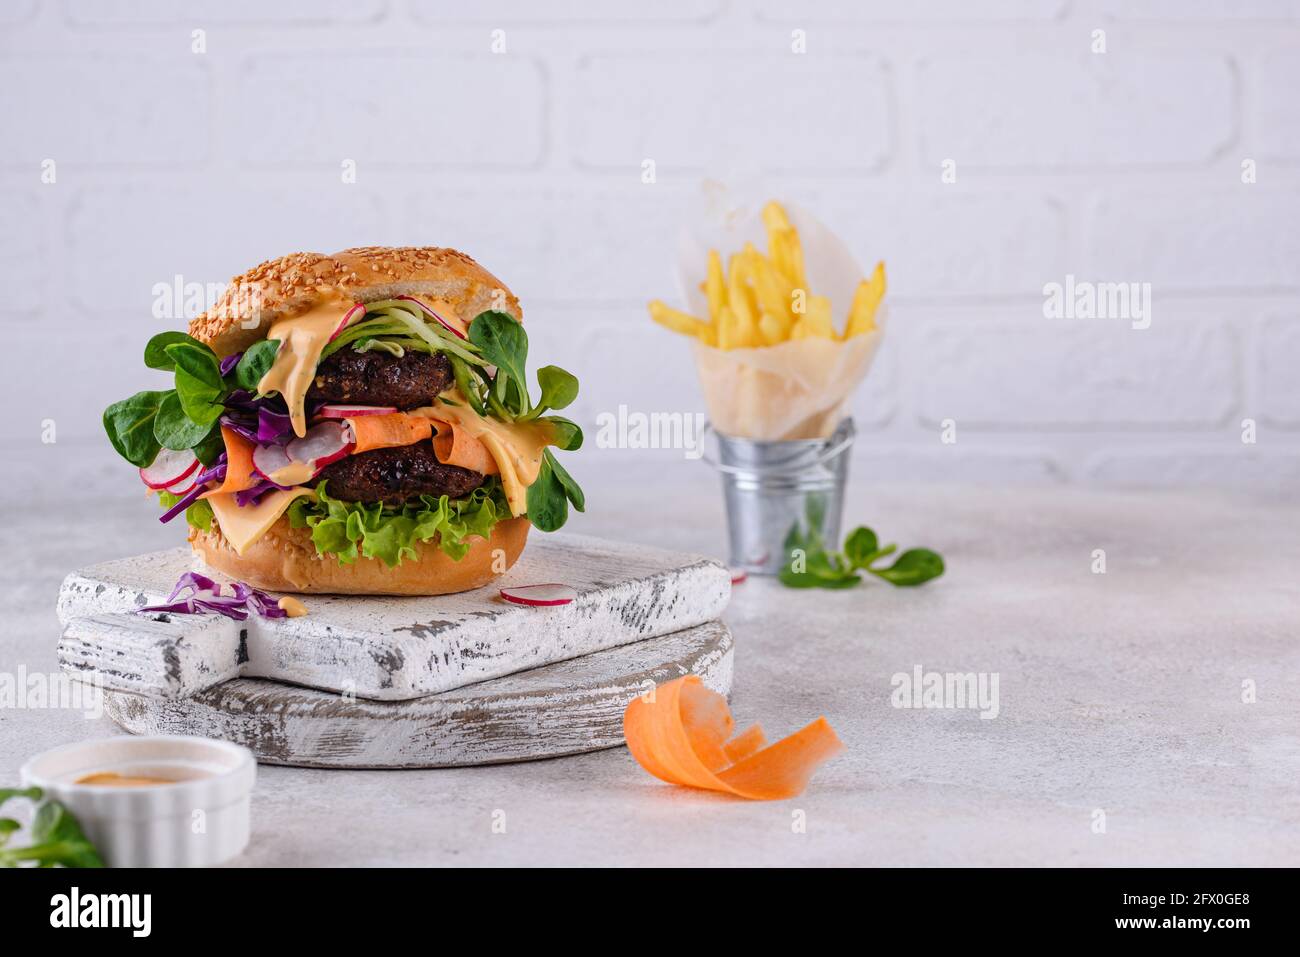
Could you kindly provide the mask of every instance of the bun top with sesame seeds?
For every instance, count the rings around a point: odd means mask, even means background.
[[[499,280],[469,256],[454,249],[435,247],[369,247],[350,248],[335,254],[295,253],[262,263],[232,280],[215,306],[189,323],[189,334],[210,346],[219,357],[242,351],[264,337],[272,322],[305,313],[326,297],[341,296],[356,302],[371,302],[406,295],[446,301],[466,323],[488,308],[504,312],[522,322],[522,311],[516,296]]]

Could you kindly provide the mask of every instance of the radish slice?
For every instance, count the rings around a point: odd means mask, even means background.
[[[348,428],[345,423],[337,421],[326,421],[313,426],[304,437],[292,440],[285,449],[289,458],[301,462],[312,462],[319,468],[346,455],[353,442]]]
[[[730,568],[731,582],[733,585],[742,583],[746,581],[748,576],[747,571],[741,568]]]
[[[173,485],[162,490],[174,495],[184,496],[190,492],[196,486],[198,477],[201,473],[195,472]]]
[[[337,452],[322,458],[318,459],[313,462],[314,468],[318,471],[330,464],[346,457],[351,454],[355,448],[355,442],[349,436],[349,441],[341,448]]]
[[[536,585],[505,588],[500,589],[500,595],[506,601],[517,604],[542,607],[566,605],[576,600],[577,591],[568,585],[551,583]]]
[[[338,326],[330,336],[328,341],[332,341],[340,335],[351,323],[358,314],[364,315],[365,307],[363,303],[356,303],[344,315]]]
[[[199,461],[192,450],[177,451],[164,448],[160,450],[154,460],[150,465],[139,470],[141,478],[150,488],[170,490],[176,485],[195,472],[199,465]]]
[[[258,445],[253,452],[253,464],[257,471],[269,480],[275,482],[275,476],[288,467],[305,463],[311,467],[313,475],[327,465],[348,455],[356,445],[350,429],[345,422],[330,420],[314,425],[304,437],[292,440],[287,446],[271,445]]]
[[[254,467],[264,476],[268,477],[292,464],[294,460],[283,446],[273,445],[255,446],[252,457]]]
[[[327,405],[321,407],[317,413],[320,418],[331,419],[343,419],[361,416],[392,414],[398,411],[395,407],[368,406],[358,405]]]
[[[462,340],[467,339],[466,335],[450,323],[445,319],[431,307],[417,298],[405,295],[401,295],[394,298],[401,301],[408,301],[420,306],[423,311],[433,318],[446,329]]]

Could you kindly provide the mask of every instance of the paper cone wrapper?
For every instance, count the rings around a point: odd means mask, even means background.
[[[713,427],[724,435],[766,441],[829,438],[843,416],[854,390],[866,375],[881,340],[888,309],[882,304],[876,315],[876,330],[842,341],[819,338],[802,339],[768,347],[721,350],[696,342],[694,352],[701,385]],[[679,246],[678,282],[691,313],[708,317],[708,302],[700,287],[706,277],[708,249],[718,249],[725,261],[748,241],[766,252],[767,236],[760,217],[762,203],[730,204],[717,197],[694,224],[686,228]],[[843,242],[816,219],[789,204],[785,211],[802,239],[809,294],[829,296],[836,328],[842,330],[855,290],[866,274]]]

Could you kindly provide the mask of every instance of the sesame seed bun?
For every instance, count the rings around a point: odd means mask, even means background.
[[[190,540],[195,556],[210,568],[258,588],[274,592],[373,595],[439,595],[466,591],[488,584],[516,562],[525,545],[530,524],[526,518],[510,518],[497,523],[488,539],[469,537],[469,552],[459,562],[450,558],[432,542],[416,543],[416,559],[407,558],[393,568],[376,559],[359,557],[352,564],[341,564],[334,556],[317,554],[309,529],[293,529],[283,517],[239,556],[214,525],[210,533],[191,527]]]
[[[272,322],[304,313],[331,291],[357,302],[371,302],[403,295],[444,300],[455,308],[460,318],[467,323],[486,309],[497,309],[522,322],[522,311],[517,299],[503,283],[467,255],[454,249],[434,247],[358,247],[330,255],[315,253],[295,253],[262,263],[233,279],[213,308],[191,321],[188,334],[209,345],[220,358],[244,350],[264,337]]]

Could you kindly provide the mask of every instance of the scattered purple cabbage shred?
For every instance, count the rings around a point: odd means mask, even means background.
[[[251,611],[264,618],[272,619],[289,617],[273,596],[241,582],[233,582],[226,587],[229,593],[223,592],[223,586],[208,577],[192,570],[181,575],[165,603],[136,609],[140,613],[203,614],[211,612],[239,621],[247,619]],[[182,599],[181,594],[189,590],[189,595]]]

